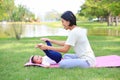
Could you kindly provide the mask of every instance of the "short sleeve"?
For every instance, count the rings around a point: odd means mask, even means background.
[[[67,40],[66,40],[65,44],[73,46],[75,46],[76,40],[77,42],[77,37],[75,33],[71,32],[68,36]]]

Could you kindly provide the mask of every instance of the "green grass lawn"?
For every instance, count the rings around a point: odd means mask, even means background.
[[[90,68],[86,69],[78,68],[66,69],[54,68],[50,68],[32,67],[24,67],[24,65],[28,60],[31,55],[35,55],[37,54],[44,55],[44,53],[40,50],[33,47],[36,45],[36,44],[42,42],[38,39],[40,38],[23,38],[20,40],[12,39],[14,38],[11,38],[7,39],[1,39],[0,42],[0,80],[120,80],[120,68]],[[120,37],[108,36],[88,36],[89,39],[92,47],[94,51],[96,56],[111,55],[120,55]],[[58,37],[54,36],[52,37],[48,37],[48,38],[61,40],[65,40],[67,38],[65,37]],[[73,52],[72,48],[69,52]]]

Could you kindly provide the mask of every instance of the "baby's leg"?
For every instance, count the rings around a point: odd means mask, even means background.
[[[60,61],[61,61],[62,56],[61,53],[51,50],[43,50],[46,54],[46,55],[57,63]],[[52,44],[48,41],[46,41],[46,43],[48,46],[52,46]]]
[[[52,46],[52,45],[49,41],[45,41],[48,46]]]

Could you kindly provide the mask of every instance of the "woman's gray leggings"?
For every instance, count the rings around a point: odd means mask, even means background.
[[[78,58],[75,54],[66,54],[62,57],[64,58],[59,62],[60,67],[63,68],[71,68],[76,67],[85,68],[89,68],[90,66],[88,62],[88,61]]]

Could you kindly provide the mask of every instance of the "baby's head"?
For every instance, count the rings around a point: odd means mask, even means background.
[[[36,55],[32,57],[31,60],[32,63],[41,64],[42,62],[42,56],[41,56]]]

